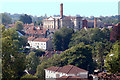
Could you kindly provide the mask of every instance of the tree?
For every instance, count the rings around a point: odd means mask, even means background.
[[[39,63],[39,59],[35,54],[35,52],[30,52],[29,55],[26,56],[27,62],[28,62],[27,66],[27,70],[30,71],[36,71],[36,69]]]
[[[96,68],[101,70],[102,72],[104,69],[104,61],[107,54],[109,53],[113,43],[109,42],[111,41],[108,41],[104,42],[94,42],[92,45],[92,56],[94,61],[95,61],[97,65],[96,64]]]
[[[24,27],[22,22],[21,21],[17,21],[15,24],[16,31],[17,30],[21,30],[19,31],[23,30],[23,26]]]
[[[36,56],[39,57],[40,57],[45,54],[45,51],[41,49],[36,49],[32,50],[34,51]]]
[[[12,23],[11,20],[12,20],[10,16],[9,16],[5,13],[1,13],[0,15],[2,19],[0,20],[2,20],[2,24],[5,25]]]
[[[18,35],[15,29],[9,28],[11,29],[4,30],[2,33],[2,75],[3,79],[19,78],[23,75],[24,71],[26,68],[25,54],[24,54],[20,52],[19,53],[19,48],[22,47],[18,44],[20,43]],[[22,43],[21,45],[23,45]]]
[[[20,19],[18,19],[24,23],[24,24],[28,23],[28,24],[32,23],[32,18],[28,15],[27,14],[20,16]]]
[[[110,30],[106,28],[102,30],[98,28],[90,28],[92,29],[87,29],[87,31],[83,29],[78,32],[75,32],[72,36],[69,46],[69,47],[76,46],[74,45],[81,43],[79,42],[84,42],[86,44],[91,44],[95,42],[100,42],[101,41],[102,42],[106,40],[109,41],[110,37],[109,39],[110,35]]]
[[[106,56],[105,65],[107,71],[113,73],[120,73],[120,42],[116,42],[113,47],[113,49],[111,49],[110,53]]]
[[[68,49],[68,47],[71,37],[72,37],[73,29],[67,28],[68,27],[64,27],[62,28],[58,31],[55,32],[53,36],[53,43],[55,50],[60,50],[64,51],[64,50]]]
[[[25,60],[25,55],[21,53],[19,53],[16,47],[13,43],[12,38],[9,36],[2,38],[2,77],[6,79],[16,78],[20,78],[23,74],[24,71],[26,67]]]

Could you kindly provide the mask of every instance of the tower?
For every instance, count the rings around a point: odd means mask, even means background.
[[[63,3],[61,3],[60,6],[60,17],[63,18]]]
[[[94,18],[94,28],[96,28],[97,24],[97,18]]]

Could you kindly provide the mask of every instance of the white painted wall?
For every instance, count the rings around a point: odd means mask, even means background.
[[[39,49],[43,49],[46,50],[47,48],[46,42],[33,41],[28,41],[28,43],[29,43],[31,48]]]
[[[69,74],[58,72],[51,71],[49,70],[45,70],[45,78],[58,78],[64,76],[78,76],[82,78],[88,78],[88,72],[81,72],[77,74]],[[60,77],[55,76],[58,75]]]

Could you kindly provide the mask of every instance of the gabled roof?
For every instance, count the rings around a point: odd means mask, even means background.
[[[34,37],[30,37],[29,36],[28,41],[37,41],[42,42],[46,42],[50,39],[46,38],[38,38]]]
[[[63,66],[62,69],[59,70],[59,72],[61,72],[69,74],[76,74],[80,72],[88,72],[85,70],[72,65],[66,65],[68,66]]]
[[[46,69],[46,70],[55,71],[55,72],[59,70],[58,69],[61,67],[56,67],[52,66],[52,67]]]
[[[45,42],[46,42],[50,39],[46,38],[35,38],[33,41]]]
[[[52,67],[45,69],[48,70],[53,71],[54,70],[55,72],[59,72],[69,74],[77,74],[81,72],[89,72],[85,70],[72,65],[66,65],[68,66],[58,67]],[[53,68],[54,68],[55,69],[53,69]]]

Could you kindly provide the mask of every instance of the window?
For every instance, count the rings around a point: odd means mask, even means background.
[[[38,31],[34,32],[37,33],[37,32]]]
[[[28,32],[31,33],[31,31]]]
[[[39,46],[36,47],[39,48]]]

